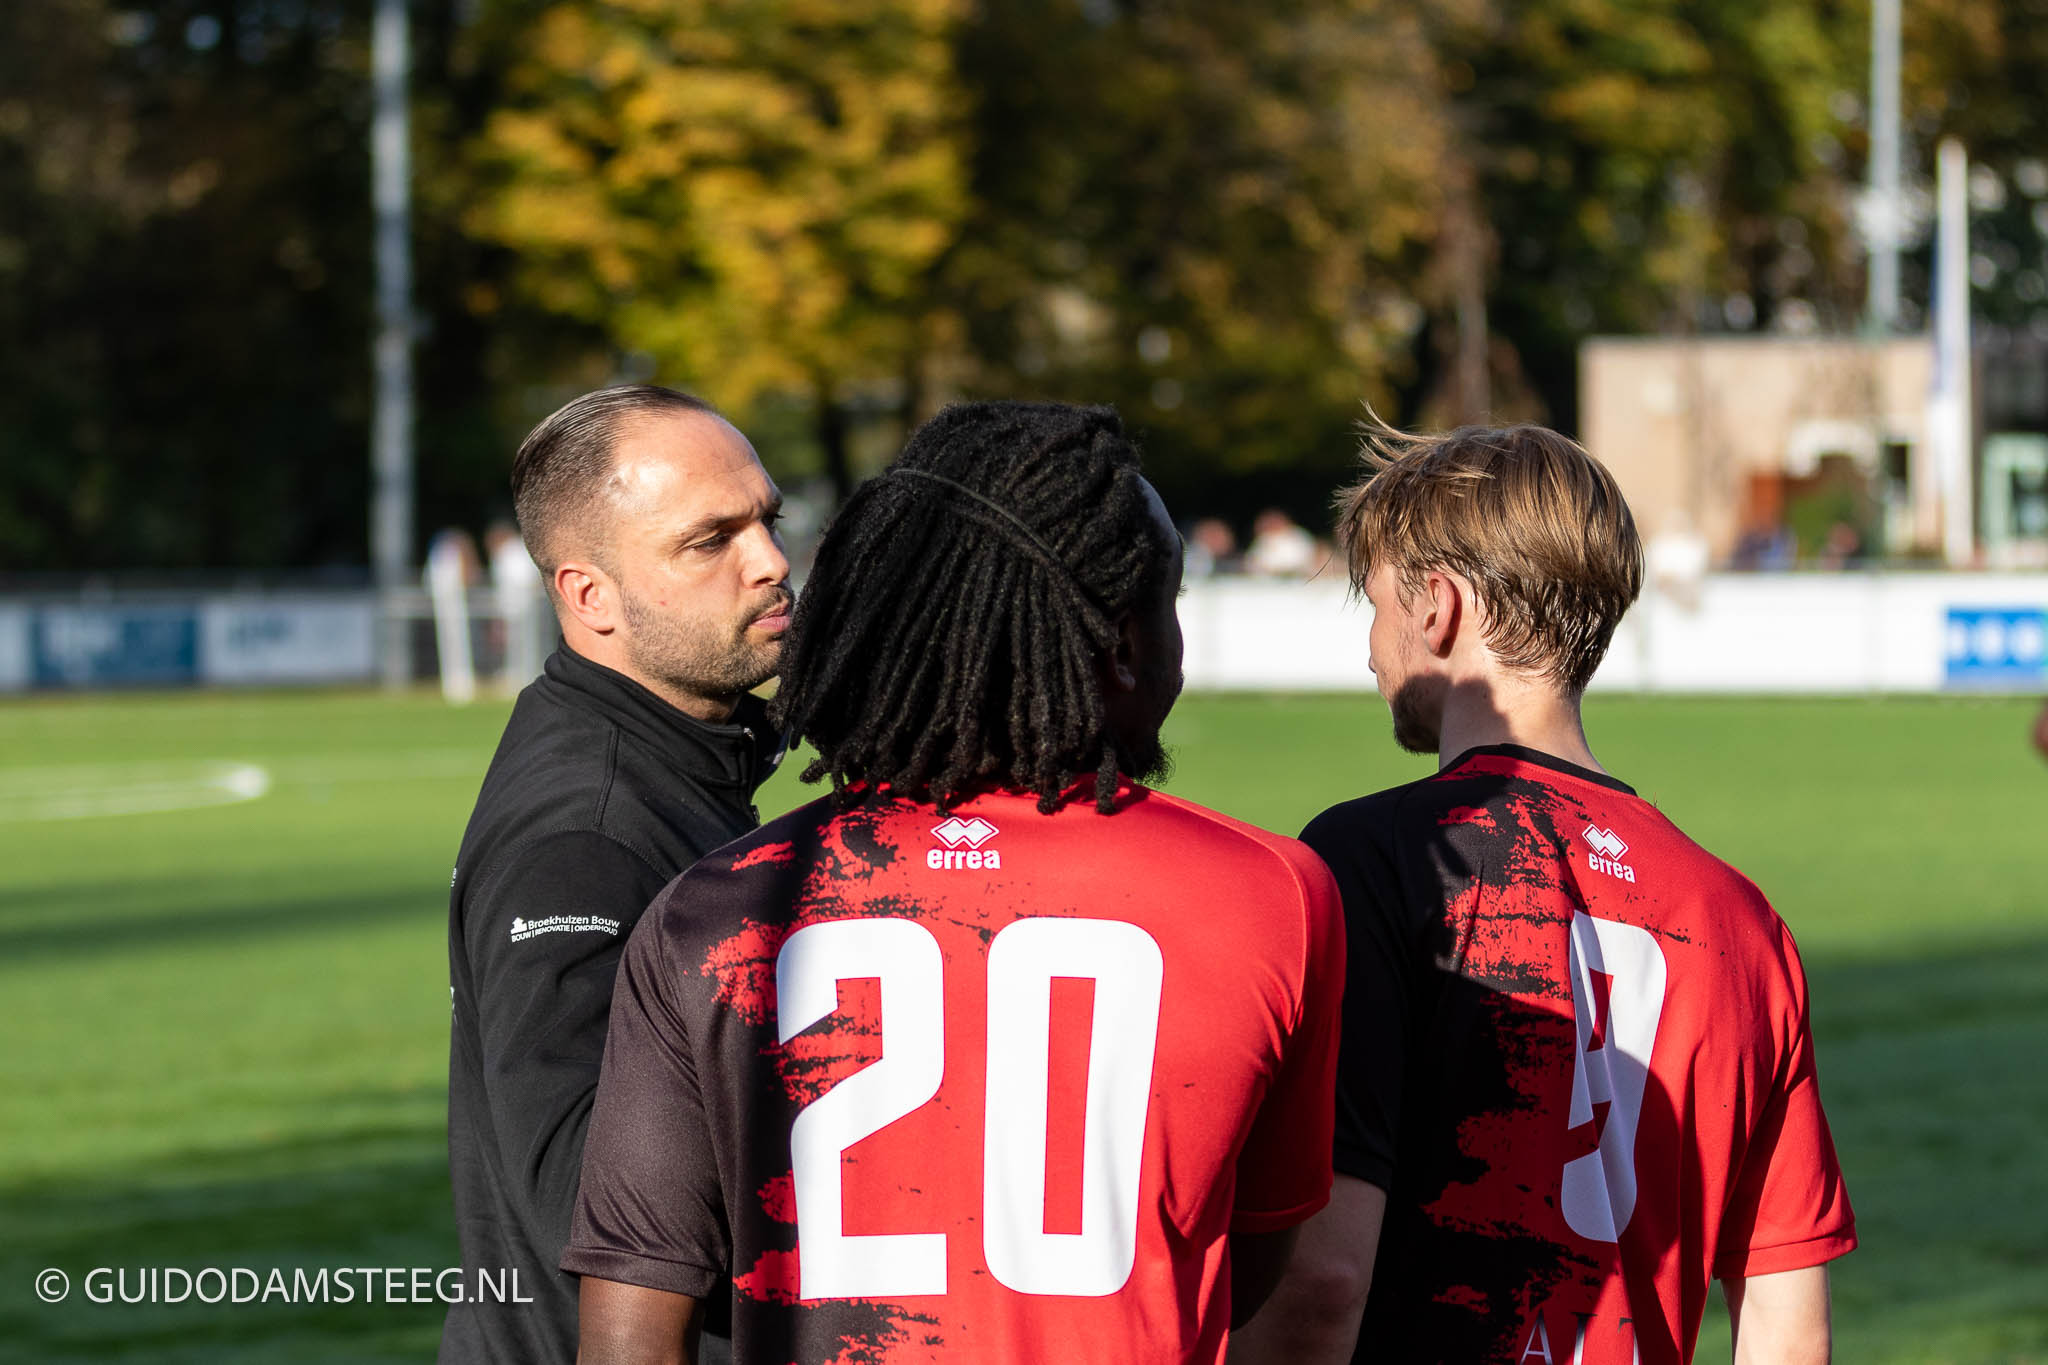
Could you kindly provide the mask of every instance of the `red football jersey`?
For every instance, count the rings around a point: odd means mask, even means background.
[[[1337,1169],[1389,1189],[1388,1207],[1358,1360],[1656,1365],[1690,1359],[1711,1280],[1818,1265],[1854,1247],[1853,1219],[1818,1094],[1803,972],[1791,935],[1752,883],[1696,845],[1623,783],[1529,750],[1502,745],[1468,752],[1435,777],[1331,809],[1302,836],[1330,863],[1345,900],[1351,947],[1338,1104]]]
[[[1279,1230],[1307,1219],[1328,1197],[1342,941],[1341,914],[1329,872],[1304,846],[1146,789],[1124,786],[1111,816],[1083,797],[1047,816],[1029,795],[986,793],[942,815],[930,804],[870,796],[845,809],[817,801],[704,858],[651,905],[625,951],[565,1270],[703,1297],[731,1267],[734,1353],[739,1362],[1220,1361],[1228,1328],[1228,1234]]]

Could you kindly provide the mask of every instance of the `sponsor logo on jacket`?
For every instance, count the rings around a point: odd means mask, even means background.
[[[617,935],[622,927],[619,920],[593,916],[558,915],[536,919],[514,918],[511,925],[510,940],[516,944],[544,934],[568,932],[600,932]]]

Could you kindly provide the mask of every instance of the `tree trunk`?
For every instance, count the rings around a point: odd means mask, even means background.
[[[1487,422],[1490,417],[1492,402],[1490,379],[1490,337],[1487,310],[1487,291],[1491,264],[1488,234],[1479,206],[1477,180],[1469,164],[1460,158],[1447,193],[1443,238],[1444,265],[1451,284],[1455,335],[1450,392],[1455,424]]]
[[[843,505],[853,490],[853,480],[850,462],[850,426],[848,414],[831,387],[821,383],[818,387],[816,418],[816,434],[824,465],[824,471],[831,484],[834,507]]]

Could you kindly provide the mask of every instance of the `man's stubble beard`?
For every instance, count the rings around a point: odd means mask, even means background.
[[[1439,753],[1441,742],[1441,710],[1433,717],[1422,695],[1423,689],[1418,679],[1411,679],[1397,688],[1387,699],[1392,719],[1393,738],[1399,747],[1410,753],[1433,755]]]
[[[621,583],[621,596],[629,635],[625,643],[628,657],[638,673],[688,694],[711,699],[737,696],[762,684],[778,672],[783,646],[782,638],[757,644],[745,638],[750,624],[778,602],[787,604],[791,598],[786,589],[776,590],[747,605],[740,620],[720,622],[656,609]]]

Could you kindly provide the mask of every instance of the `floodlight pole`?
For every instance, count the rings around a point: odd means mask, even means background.
[[[401,596],[413,580],[414,503],[414,389],[412,359],[413,323],[411,304],[409,105],[410,63],[407,0],[375,0],[372,49],[374,100],[372,152],[377,328],[374,349],[373,485],[370,532],[373,573],[377,597],[379,674],[386,689],[404,688],[412,679],[409,625]]]
[[[1866,325],[1873,334],[1888,335],[1895,330],[1899,312],[1899,254],[1904,224],[1900,189],[1901,175],[1900,92],[1901,0],[1872,0],[1870,139],[1866,225],[1869,256],[1867,280]]]
[[[1947,137],[1939,146],[1937,190],[1938,212],[1934,301],[1936,356],[1936,385],[1930,408],[1930,435],[1940,470],[1942,497],[1942,542],[1945,561],[1953,568],[1969,567],[1975,556],[1975,490],[1973,366],[1971,327],[1968,160],[1962,143]]]

